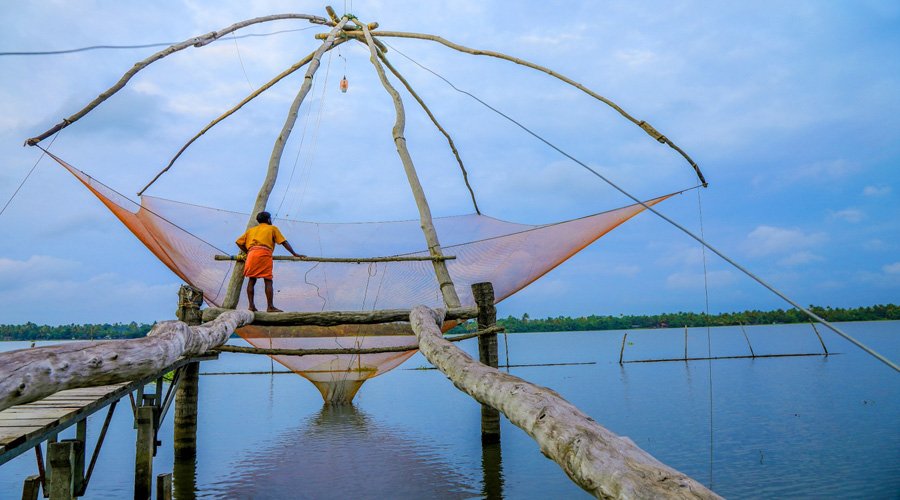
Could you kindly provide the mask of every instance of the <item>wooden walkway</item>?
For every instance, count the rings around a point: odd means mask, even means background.
[[[131,402],[140,406],[144,386],[159,381],[164,374],[175,370],[191,362],[213,359],[218,356],[205,356],[197,358],[182,358],[160,372],[140,380],[112,385],[64,390],[35,402],[14,406],[0,412],[0,465],[33,448],[43,442],[53,438],[63,430],[85,419],[90,415],[108,406],[133,392],[138,390],[138,396]],[[166,404],[161,394],[155,394],[159,399],[157,405]]]

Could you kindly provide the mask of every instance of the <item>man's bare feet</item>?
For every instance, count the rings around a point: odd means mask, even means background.
[[[252,312],[256,312],[257,310],[258,309],[254,306],[249,306],[248,310]]]
[[[283,312],[283,311],[277,308],[273,307],[268,307],[267,310],[267,312]]]

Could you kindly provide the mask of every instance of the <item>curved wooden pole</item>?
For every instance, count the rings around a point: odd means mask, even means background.
[[[136,63],[111,87],[105,91],[79,111],[65,119],[43,133],[27,140],[25,144],[33,146],[55,133],[70,125],[84,116],[121,89],[141,70],[160,59],[191,46],[201,47],[210,43],[223,36],[245,27],[255,24],[284,19],[304,19],[316,24],[326,24],[327,20],[321,17],[304,14],[278,14],[254,18],[236,23],[217,31],[213,31],[170,46]]]
[[[295,72],[310,62],[314,55],[314,51],[254,91],[233,107],[212,121],[196,134],[184,145],[179,150],[161,171],[136,194],[140,196],[164,173],[168,171],[176,161],[190,145],[216,125],[233,114],[245,105],[286,77]],[[340,39],[335,41],[334,45],[327,50],[345,42],[345,39]]]
[[[405,87],[426,113],[436,127],[445,137],[461,169],[464,181],[469,191],[476,213],[480,215],[481,213],[476,200],[474,192],[469,182],[466,168],[450,135],[441,125],[428,107],[398,70],[393,66],[382,52],[378,52],[378,56],[384,64]]]
[[[420,352],[461,390],[480,402],[502,412],[512,423],[526,432],[538,443],[543,454],[558,463],[572,481],[589,493],[599,498],[720,498],[697,481],[665,465],[637,446],[630,439],[613,434],[552,390],[536,385],[478,362],[443,338],[438,326],[443,320],[441,312],[417,305],[411,312],[410,321],[417,338]]]
[[[284,148],[296,121],[300,105],[312,87],[313,76],[319,67],[322,55],[334,45],[336,37],[346,23],[348,18],[344,17],[330,32],[326,39],[313,54],[302,85],[291,105],[282,130],[275,141],[268,165],[267,173],[258,195],[247,224],[248,229],[256,224],[255,214],[265,210],[270,195],[276,181]],[[238,304],[243,282],[244,262],[236,262],[231,275],[223,305],[226,309],[234,309]]]
[[[390,94],[394,103],[396,114],[395,124],[392,130],[395,145],[403,165],[420,214],[421,225],[431,255],[437,257],[443,256],[437,234],[433,224],[431,213],[423,190],[407,147],[404,135],[405,125],[405,113],[403,104],[399,94],[389,81],[377,57],[377,49],[367,26],[354,19],[354,23],[362,29],[370,52],[370,61],[373,65],[385,90]],[[441,260],[434,260],[433,264],[444,302],[449,308],[455,308],[461,305],[445,262]]]
[[[193,327],[179,321],[165,321],[157,323],[145,338],[118,341],[96,342],[73,342],[52,346],[17,350],[0,354],[0,410],[40,399],[62,390],[126,382],[149,376],[174,363],[179,357],[200,355],[225,343],[237,328],[252,323],[254,316],[250,311],[228,311],[209,323]]]
[[[543,72],[573,86],[611,107],[628,120],[637,125],[649,135],[659,142],[667,145],[679,153],[692,167],[704,187],[708,185],[699,167],[687,153],[645,121],[639,120],[635,118],[611,100],[604,97],[572,79],[543,66],[515,57],[495,51],[475,49],[451,42],[439,36],[419,33],[390,31],[375,31],[372,35],[383,37],[393,37],[419,39],[433,41],[462,52],[474,55],[481,55],[493,57],[505,60]],[[358,33],[348,31],[347,36],[360,37]]]

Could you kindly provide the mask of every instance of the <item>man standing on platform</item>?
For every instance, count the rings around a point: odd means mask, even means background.
[[[270,213],[264,211],[257,214],[256,218],[258,225],[249,229],[235,241],[241,252],[246,254],[244,270],[244,276],[248,278],[247,293],[250,311],[256,311],[254,300],[254,288],[258,278],[264,278],[267,312],[283,312],[274,306],[273,299],[273,260],[272,255],[276,244],[280,244],[294,256],[299,257],[304,256],[296,253],[277,227],[273,225]]]

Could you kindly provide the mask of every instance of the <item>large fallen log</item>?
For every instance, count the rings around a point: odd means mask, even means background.
[[[513,423],[535,439],[544,455],[558,463],[575,483],[598,498],[719,498],[716,494],[689,477],[665,465],[635,445],[630,439],[618,436],[603,427],[555,392],[480,363],[444,339],[438,326],[443,320],[442,313],[418,305],[411,310],[410,321],[419,342],[420,352],[459,388],[481,403],[498,409]]]
[[[181,321],[165,321],[156,324],[146,337],[132,340],[95,342],[76,342],[44,347],[18,350],[0,354],[0,410],[37,400],[62,390],[119,383],[147,377],[174,363],[179,357],[200,355],[225,343],[236,328],[252,323],[253,315],[248,311],[230,311],[217,317],[213,322],[191,327]]]

